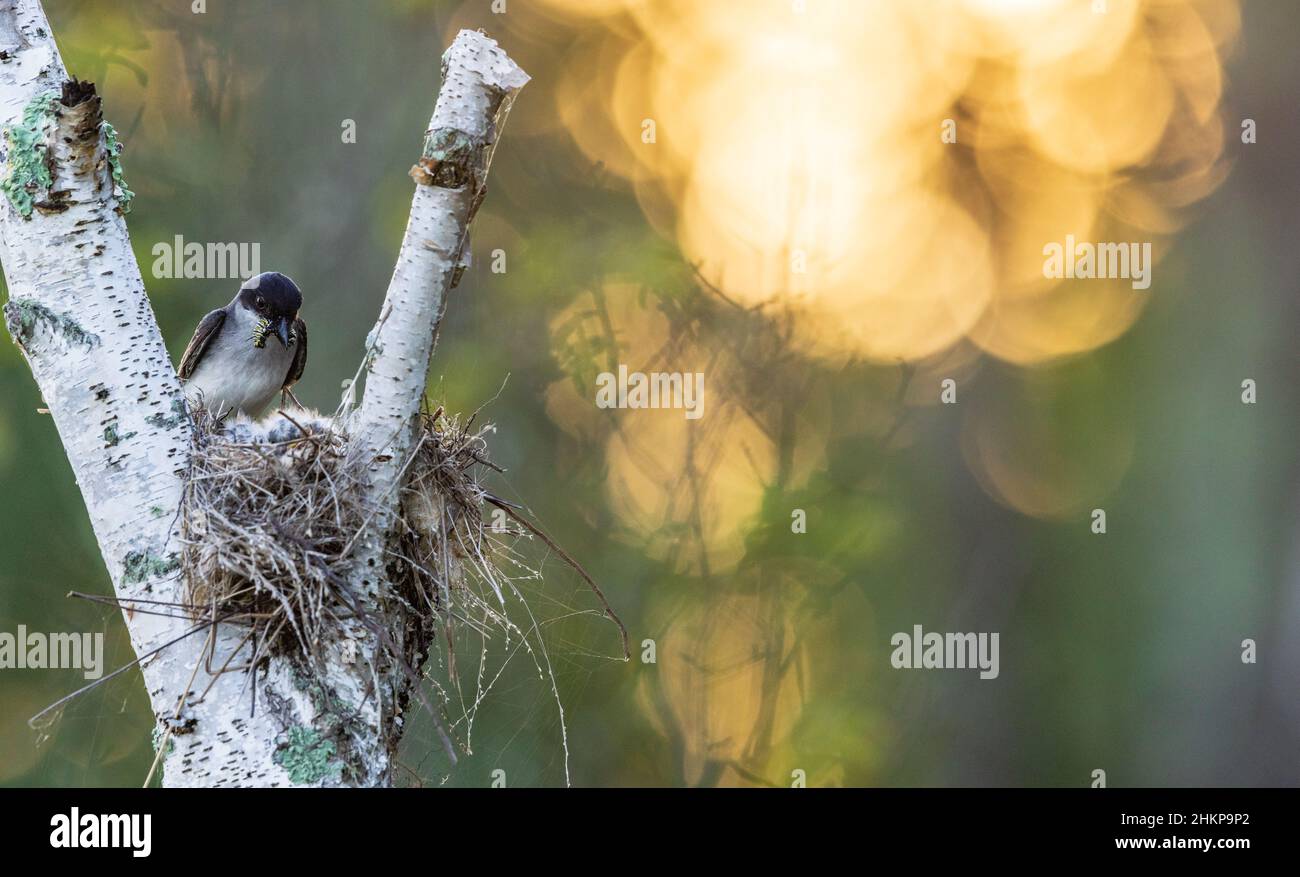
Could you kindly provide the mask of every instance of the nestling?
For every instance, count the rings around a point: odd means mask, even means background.
[[[182,357],[178,372],[189,400],[203,403],[217,418],[236,412],[256,418],[278,393],[292,397],[291,388],[304,374],[307,352],[306,324],[298,315],[302,302],[302,293],[290,278],[278,272],[265,272],[245,281],[232,301],[223,308],[208,313],[199,324]],[[267,343],[272,336],[277,343]]]

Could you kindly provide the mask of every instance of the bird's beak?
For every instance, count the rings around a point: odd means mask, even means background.
[[[291,345],[291,324],[287,317],[280,317],[275,321],[274,330],[276,336],[282,343],[286,349]]]

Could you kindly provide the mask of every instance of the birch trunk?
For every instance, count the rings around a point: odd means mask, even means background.
[[[517,91],[530,79],[487,35],[464,29],[445,53],[442,62],[442,83],[419,160],[409,171],[416,184],[407,227],[379,318],[367,338],[364,397],[349,425],[353,449],[365,464],[367,477],[362,500],[374,511],[356,544],[350,586],[370,617],[382,616],[389,552],[400,501],[399,491],[414,444],[417,421],[438,330],[449,295],[469,261],[469,226],[486,193],[486,179],[497,136]],[[383,660],[385,650],[373,633],[352,621],[347,636],[377,658],[375,668],[396,704],[401,702],[411,681],[409,665]],[[438,724],[448,756],[455,761],[451,741]],[[387,629],[395,638],[403,625],[394,622]],[[443,572],[457,577],[458,569]]]
[[[39,0],[0,0],[0,166],[7,198],[0,199],[0,258],[10,293],[3,312],[10,333],[27,358],[73,469],[141,667],[157,725],[155,740],[166,739],[162,781],[169,786],[250,785],[379,785],[388,783],[402,725],[393,719],[412,682],[381,659],[374,629],[349,632],[365,649],[335,643],[324,681],[305,681],[288,662],[274,657],[252,685],[246,672],[208,673],[228,660],[236,666],[249,658],[242,631],[230,625],[197,632],[190,618],[145,612],[180,600],[177,520],[191,427],[180,387],[151,309],[120,210],[125,193],[93,86],[69,80]],[[370,491],[380,512],[359,546],[356,589],[372,606],[382,600],[384,549],[397,498],[401,454],[410,446],[412,416],[419,406],[436,328],[483,185],[496,120],[526,76],[482,34],[463,32],[444,57],[444,81],[420,166],[408,232],[367,357],[368,380],[364,400],[354,419],[359,452],[372,462]]]

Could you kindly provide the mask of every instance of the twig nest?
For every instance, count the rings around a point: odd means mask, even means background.
[[[221,422],[201,407],[193,412],[193,443],[182,508],[182,570],[187,608],[195,618],[249,625],[257,654],[296,652],[313,659],[340,633],[340,619],[356,616],[360,601],[347,590],[353,549],[373,514],[361,501],[364,472],[338,422],[309,411],[280,412],[258,422],[242,418]],[[390,586],[380,597],[385,612],[403,616],[383,619],[385,629],[399,633],[401,660],[418,667],[436,624],[463,589],[462,560],[470,554],[490,567],[492,548],[485,538],[481,507],[485,495],[474,474],[488,459],[482,433],[469,434],[439,414],[420,416],[418,440],[407,467],[386,577]]]

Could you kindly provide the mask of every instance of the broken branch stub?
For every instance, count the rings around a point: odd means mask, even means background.
[[[443,57],[442,68],[443,86],[426,134],[421,157],[409,173],[418,184],[454,189],[468,186],[476,195],[482,192],[498,134],[510,109],[514,94],[530,79],[492,40],[480,32],[462,31]]]

